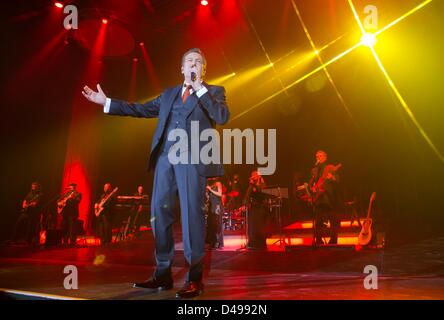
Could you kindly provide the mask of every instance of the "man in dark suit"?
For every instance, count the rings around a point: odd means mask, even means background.
[[[183,83],[175,87],[166,89],[159,97],[143,104],[132,103],[108,98],[97,84],[97,93],[85,85],[83,95],[89,100],[104,106],[104,112],[113,115],[151,118],[155,117],[159,118],[153,138],[148,168],[154,168],[154,182],[151,206],[152,210],[151,218],[155,241],[156,271],[148,281],[134,284],[135,287],[158,289],[171,289],[173,285],[171,270],[174,252],[174,245],[172,226],[174,219],[173,210],[178,193],[180,204],[184,252],[189,268],[185,285],[175,294],[179,298],[191,298],[203,293],[202,275],[203,271],[203,259],[205,252],[205,225],[203,207],[206,182],[206,177],[223,176],[223,167],[221,163],[211,163],[207,164],[190,162],[186,163],[172,164],[168,153],[175,152],[169,149],[176,143],[168,140],[168,136],[175,129],[183,129],[187,134],[191,151],[192,121],[199,123],[199,137],[202,130],[214,128],[216,124],[223,125],[229,120],[229,113],[225,97],[225,88],[218,86],[212,86],[202,81],[206,67],[206,60],[200,49],[195,48],[187,51],[182,57],[181,72],[184,78]],[[204,143],[199,141],[199,151]],[[187,153],[190,160],[191,155]]]
[[[328,244],[337,244],[338,237],[338,233],[340,226],[340,220],[337,212],[340,204],[338,188],[339,177],[336,171],[336,166],[328,163],[328,156],[326,152],[322,150],[318,150],[315,155],[316,161],[315,165],[312,169],[312,177],[310,181],[311,190],[314,194],[313,203],[315,211],[315,229],[314,231],[316,244],[324,244],[322,237],[326,230],[325,225],[326,221],[330,221],[330,239]]]
[[[114,207],[116,202],[115,195],[109,195],[113,192],[113,188],[111,183],[105,183],[103,189],[103,193],[95,204],[95,210],[99,210],[101,202],[106,197],[110,197],[101,204],[102,209],[103,208],[98,216],[99,232],[101,239],[101,244],[106,245],[112,243],[112,222]]]
[[[70,183],[68,187],[68,191],[63,194],[57,201],[58,206],[61,210],[62,220],[61,226],[62,232],[62,239],[64,245],[75,246],[76,244],[77,233],[76,222],[79,216],[79,205],[81,201],[82,197],[81,193],[77,191],[77,183]]]
[[[37,182],[32,182],[31,189],[26,196],[22,203],[22,208],[18,219],[16,224],[15,229],[13,236],[13,240],[15,243],[18,239],[23,238],[27,241],[29,245],[39,245],[40,227],[40,221],[42,213],[42,200],[43,194],[41,190],[41,185]]]

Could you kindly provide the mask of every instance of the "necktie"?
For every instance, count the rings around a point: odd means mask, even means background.
[[[185,103],[190,94],[191,87],[192,87],[191,85],[187,85],[184,92],[182,96],[182,100],[184,104]]]

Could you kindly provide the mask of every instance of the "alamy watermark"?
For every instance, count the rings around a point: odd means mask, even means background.
[[[68,30],[73,29],[78,29],[78,10],[76,6],[74,5],[67,5],[63,8],[63,12],[68,15],[64,18],[63,23],[64,28]]]
[[[378,29],[378,10],[376,6],[374,5],[368,5],[364,7],[364,14],[366,15],[363,23],[364,27],[367,31],[373,31]]]
[[[191,121],[190,138],[186,130],[178,128],[170,131],[167,138],[169,142],[175,142],[170,148],[168,154],[168,158],[171,164],[175,165],[180,164],[243,164],[243,143],[245,140],[245,164],[258,164],[264,167],[257,167],[261,175],[273,175],[276,169],[276,129],[254,129],[249,128],[242,131],[239,129],[222,129],[222,136],[223,146],[221,150],[221,138],[219,132],[213,128],[206,129],[199,133],[199,121]],[[265,148],[266,141],[265,134],[267,134],[267,155]]]
[[[364,279],[364,280],[363,284],[365,289],[370,290],[377,290],[378,288],[378,270],[376,266],[372,265],[366,265],[364,268],[363,273],[367,274],[367,275]]]
[[[63,273],[68,275],[64,278],[63,285],[66,290],[78,289],[78,271],[76,266],[72,265],[68,265],[64,267]]]

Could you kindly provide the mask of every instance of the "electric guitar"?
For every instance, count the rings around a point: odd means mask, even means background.
[[[118,187],[117,186],[114,190],[103,198],[102,199],[99,203],[95,205],[95,213],[96,217],[99,217],[105,208],[104,206],[109,199],[118,191]]]
[[[325,166],[322,175],[318,180],[312,187],[312,191],[315,193],[320,192],[324,192],[323,188],[326,180],[332,178],[330,179],[335,179],[331,175],[335,174],[342,166],[342,163],[340,163],[336,165],[332,165],[330,164]]]
[[[310,187],[310,185],[314,182],[312,177],[311,181],[310,179],[310,183],[311,184],[305,183],[297,187],[297,191],[305,190],[309,200],[314,205],[318,200],[325,192],[324,186],[327,179],[335,179],[333,175],[342,167],[342,163],[338,163],[340,164],[334,165],[330,164],[325,166],[322,175],[315,184]]]
[[[370,217],[371,212],[373,203],[376,197],[376,193],[374,191],[371,195],[368,209],[367,216],[362,225],[362,228],[358,237],[358,244],[364,246],[369,244],[372,238],[372,228],[371,230],[372,224],[372,220]]]
[[[61,214],[65,207],[66,207],[67,201],[73,198],[77,193],[74,191],[73,191],[70,193],[62,199],[57,202],[57,213],[60,214]]]
[[[29,200],[24,200],[22,206],[21,212],[24,213],[26,213],[28,211],[29,207],[33,207],[37,205],[38,201],[38,197],[39,198],[41,194],[36,194]]]

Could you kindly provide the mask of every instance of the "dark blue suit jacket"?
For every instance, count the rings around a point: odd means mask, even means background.
[[[112,99],[109,114],[114,115],[150,118],[159,117],[158,123],[153,137],[148,167],[150,169],[154,168],[156,162],[160,151],[159,148],[166,134],[165,130],[172,107],[176,97],[182,93],[182,86],[180,85],[175,87],[166,89],[160,96],[155,99],[142,104],[138,103],[131,103],[124,101]],[[186,109],[186,131],[190,139],[191,135],[191,121],[199,121],[199,136],[202,131],[209,128],[215,128],[216,124],[223,125],[229,120],[229,111],[226,104],[225,91],[224,87],[209,85],[205,83],[203,84],[209,91],[199,98],[194,93],[188,97],[187,104],[191,102],[191,107]],[[224,173],[222,164],[204,164],[200,163],[196,164],[199,174],[206,177],[217,176],[222,176]],[[206,143],[200,143],[200,148]]]

